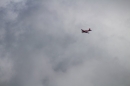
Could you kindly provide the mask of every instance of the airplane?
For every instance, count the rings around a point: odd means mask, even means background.
[[[89,31],[93,31],[89,28],[88,30],[82,30],[81,28],[82,33],[89,33]]]

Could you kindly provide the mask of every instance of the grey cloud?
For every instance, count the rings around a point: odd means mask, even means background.
[[[0,79],[0,85],[3,86],[49,86],[62,86],[66,85],[71,86],[87,85],[94,86],[107,86],[111,85],[116,86],[120,86],[124,85],[128,86],[130,85],[129,80],[130,80],[129,75],[130,71],[129,66],[129,55],[127,47],[130,45],[119,38],[122,37],[127,40],[129,35],[127,29],[130,27],[125,27],[124,22],[130,17],[124,13],[125,18],[118,14],[122,12],[130,13],[127,11],[120,10],[120,6],[121,2],[106,1],[102,2],[99,0],[99,2],[82,0],[80,1],[71,1],[59,0],[55,1],[49,0],[36,0],[38,1],[30,0],[25,0],[18,2],[12,0],[9,5],[1,8],[0,19],[0,31],[2,31],[0,34],[1,38],[0,39],[0,60],[4,65],[0,66],[0,69],[4,67],[4,70],[0,70],[0,75],[2,78],[9,77],[4,79],[5,80]],[[86,29],[88,28],[91,27],[93,31],[89,34],[81,34],[80,30],[81,28]],[[15,13],[15,16],[10,16],[9,12]],[[127,31],[122,32],[123,25]],[[123,9],[125,9],[126,4],[122,3]],[[7,61],[3,60],[7,57]],[[118,19],[121,20],[123,21],[118,21]],[[10,67],[10,69],[7,68]]]

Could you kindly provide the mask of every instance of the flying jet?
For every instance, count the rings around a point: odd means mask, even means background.
[[[89,31],[93,31],[89,28],[90,29],[86,30],[81,29],[82,33],[89,33]]]

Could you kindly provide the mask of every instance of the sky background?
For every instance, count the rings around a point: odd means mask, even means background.
[[[130,86],[130,0],[68,0],[0,0],[0,86]],[[90,28],[93,30],[88,34],[82,34],[80,29],[87,29]]]

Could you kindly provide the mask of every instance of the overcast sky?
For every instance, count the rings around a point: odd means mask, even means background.
[[[0,0],[0,86],[130,86],[130,0],[68,0]],[[90,28],[93,30],[88,34],[82,34],[80,29],[87,29]]]

